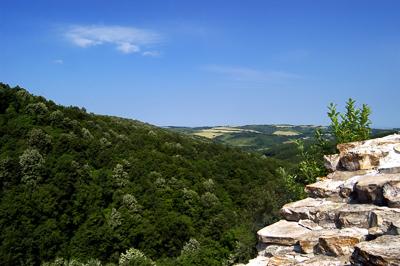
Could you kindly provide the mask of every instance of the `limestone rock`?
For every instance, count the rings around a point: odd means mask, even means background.
[[[328,237],[329,236],[333,236],[337,234],[339,230],[335,229],[331,229],[333,230],[322,230],[310,231],[309,233],[302,235],[304,236],[299,237],[298,245],[300,249],[301,252],[306,254],[317,253],[317,248],[319,241],[320,237],[324,236]]]
[[[370,154],[348,153],[340,157],[340,166],[350,171],[360,170],[367,169],[373,169],[378,167],[379,165],[380,158],[385,156],[388,155],[384,153]]]
[[[394,151],[398,153],[400,153],[400,144],[398,144],[394,146]]]
[[[376,236],[386,234],[399,235],[400,217],[400,209],[396,208],[381,207],[381,208],[371,211],[369,219],[370,230],[370,234]]]
[[[273,245],[267,245],[264,249],[262,255],[266,257],[270,257],[292,253],[294,252],[294,247],[292,246]]]
[[[277,222],[258,231],[257,233],[260,241],[264,243],[267,243],[283,245],[294,245],[298,241],[299,237],[306,233],[310,231],[310,230],[300,225],[296,222],[289,222],[284,220],[280,220],[282,221]]]
[[[311,254],[287,254],[285,255],[281,255],[272,257],[269,261],[268,266],[283,266],[281,265],[288,266],[297,265],[301,263],[303,263],[309,260],[315,256]]]
[[[308,229],[313,230],[322,230],[323,228],[313,221],[309,220],[300,220],[299,219],[298,224]]]
[[[267,257],[261,256],[257,256],[257,257],[249,261],[248,264],[245,265],[249,266],[267,266],[269,261],[269,258]],[[239,265],[234,265],[237,266],[241,266]]]
[[[400,174],[374,174],[370,175],[366,175],[359,178],[355,186],[355,191],[357,195],[357,200],[361,203],[373,203],[379,205],[384,205],[385,201],[383,193],[383,188],[386,184],[386,193],[387,197],[394,200],[393,205],[396,205],[397,198],[399,198],[400,178]]]
[[[328,170],[332,172],[337,170],[339,164],[340,156],[339,154],[334,154],[332,155],[324,155],[324,165]]]
[[[340,187],[340,196],[344,198],[348,198],[352,197],[354,193],[353,193],[355,189],[355,185],[357,184],[359,180],[363,178],[366,175],[355,175],[346,180]],[[368,173],[373,174],[377,174],[377,171],[371,171]]]
[[[299,266],[337,266],[350,265],[347,258],[338,258],[329,256],[319,255],[302,263],[296,264]]]
[[[389,207],[400,208],[400,180],[392,180],[384,184],[382,191],[383,189],[383,197]]]
[[[344,206],[344,203],[333,202],[325,199],[306,198],[302,200],[284,205],[281,209],[280,214],[286,219],[290,221],[298,221],[302,219],[310,220],[320,225],[334,224],[335,210],[339,209],[340,207]]]
[[[318,249],[322,254],[334,256],[339,256],[350,255],[353,251],[355,245],[364,240],[368,234],[368,229],[352,228],[341,229],[339,232],[333,232],[329,234],[322,234],[319,238]]]
[[[340,144],[337,147],[340,153],[340,166],[347,170],[352,171],[362,169],[387,168],[387,169],[400,166],[400,154],[396,152],[395,147],[400,144],[400,135],[395,134],[381,138],[364,141]]]
[[[355,265],[400,265],[400,135],[392,135],[383,138],[337,145],[340,154],[336,155],[325,156],[325,165],[332,172],[326,177],[317,178],[318,182],[306,186],[305,190],[308,194],[309,198],[284,205],[281,210],[281,214],[287,221],[281,221],[261,229],[258,233],[260,242],[258,246],[259,253],[257,258],[251,261],[249,265],[261,266],[282,265],[323,265]]]
[[[345,182],[341,180],[335,180],[327,178],[323,179],[323,180],[306,186],[305,190],[308,195],[313,198],[328,198],[334,201],[341,201],[342,199],[339,194],[340,190],[340,186]]]
[[[399,167],[395,167],[391,166],[393,167],[382,167],[378,168],[379,173],[392,174],[400,173],[400,165]]]
[[[371,212],[375,210],[379,210],[380,207],[375,205],[365,204],[347,204],[337,211],[335,220],[338,227],[341,228],[355,227],[362,228],[366,228],[366,229],[370,227],[370,216]]]
[[[340,170],[336,171],[327,175],[327,178],[338,181],[345,181],[355,176],[360,176],[373,173],[377,173],[377,171],[375,170],[366,170],[348,171],[338,171]]]
[[[367,241],[357,244],[351,258],[352,263],[355,265],[400,265],[400,236],[396,236],[384,235],[372,241]]]
[[[268,266],[291,266],[296,264],[295,258],[283,255],[282,255],[280,256],[275,256],[269,259]]]

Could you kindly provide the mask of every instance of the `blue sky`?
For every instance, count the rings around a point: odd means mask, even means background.
[[[189,126],[285,123],[302,124],[327,124],[326,111],[329,102],[337,102],[342,108],[347,98],[352,97],[359,103],[368,103],[373,111],[372,119],[375,127],[400,127],[400,1],[336,0],[329,1],[283,0],[237,1],[231,0],[171,1],[167,0],[125,1],[96,1],[76,0],[40,1],[0,0],[0,81],[24,87],[35,94],[42,95],[64,105],[85,106],[88,111],[137,119],[161,126],[172,125]]]

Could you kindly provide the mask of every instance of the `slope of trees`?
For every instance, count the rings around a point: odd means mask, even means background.
[[[227,265],[252,257],[256,240],[254,232],[260,227],[277,219],[279,207],[294,196],[287,193],[287,183],[275,174],[275,169],[284,166],[282,162],[221,145],[205,142],[165,130],[137,121],[113,117],[90,114],[82,108],[60,106],[41,97],[34,96],[19,87],[13,88],[0,83],[0,261],[5,265],[107,265]]]

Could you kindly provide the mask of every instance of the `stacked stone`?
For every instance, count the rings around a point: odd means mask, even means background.
[[[305,190],[309,198],[287,204],[280,210],[284,219],[258,231],[259,242],[258,247],[258,257],[250,261],[247,265],[271,266],[278,265],[400,265],[400,135],[391,135],[383,138],[337,145],[340,154],[325,156],[326,166],[331,172],[327,177],[321,178],[315,183],[306,186]]]

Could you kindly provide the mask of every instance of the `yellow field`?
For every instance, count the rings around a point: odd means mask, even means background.
[[[275,135],[286,136],[295,136],[300,135],[300,133],[295,131],[283,131],[277,130],[279,131],[275,131],[273,134]]]
[[[213,127],[213,128],[201,130],[193,134],[195,135],[204,137],[212,139],[227,133],[234,133],[247,132],[260,133],[260,132],[252,130],[248,130],[232,127]]]

